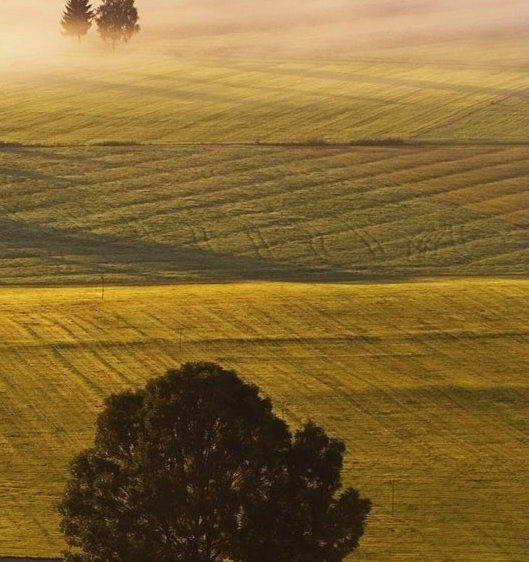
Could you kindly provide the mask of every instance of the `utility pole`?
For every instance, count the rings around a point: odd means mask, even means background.
[[[103,275],[102,277],[101,275],[101,299],[104,300],[105,281],[104,276]]]

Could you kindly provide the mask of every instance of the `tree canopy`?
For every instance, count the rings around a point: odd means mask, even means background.
[[[140,390],[111,395],[97,421],[94,444],[75,457],[71,465],[71,476],[60,504],[61,528],[69,547],[66,557],[69,562],[141,562],[147,560],[162,562],[338,562],[358,546],[371,503],[351,487],[341,491],[341,471],[345,447],[341,441],[327,436],[322,428],[309,421],[292,435],[285,422],[273,414],[271,401],[260,396],[257,386],[243,382],[235,372],[212,363],[188,363],[151,380]]]
[[[138,24],[138,13],[133,0],[103,0],[102,4],[97,9],[95,19],[100,36],[106,41],[111,41],[113,48],[121,41],[128,42],[132,36],[139,32],[140,28]]]
[[[60,23],[63,29],[63,34],[69,36],[76,36],[80,44],[82,36],[86,35],[92,24],[92,20],[95,15],[89,0],[67,0],[63,13],[62,19]]]

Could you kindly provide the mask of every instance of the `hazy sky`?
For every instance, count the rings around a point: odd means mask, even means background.
[[[303,53],[317,50],[342,51],[402,44],[455,39],[476,34],[507,33],[529,30],[529,0],[136,0],[142,32],[134,42],[139,46],[157,48],[171,44],[174,49],[195,54],[200,51],[226,53],[230,52],[259,51]],[[0,33],[0,58],[6,60],[12,57],[31,56],[63,49],[67,41],[61,35],[58,23],[65,1],[51,0],[1,0]],[[92,29],[87,45],[94,44],[99,40]],[[92,5],[97,6],[100,0],[93,0]],[[266,34],[266,46],[261,40]]]

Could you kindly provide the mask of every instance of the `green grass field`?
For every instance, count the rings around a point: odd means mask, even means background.
[[[408,60],[369,59],[336,61],[311,61],[209,59],[201,61],[181,59],[109,57],[93,57],[87,61],[76,53],[54,66],[34,69],[31,75],[14,73],[2,88],[0,141],[30,143],[95,143],[105,141],[164,143],[199,142],[286,142],[317,138],[338,142],[367,138],[398,137],[406,140],[528,142],[529,116],[527,109],[527,67],[518,60],[492,58],[490,63],[454,65],[451,60],[423,62],[408,50]]]
[[[90,443],[95,417],[107,393],[141,385],[146,379],[186,360],[212,360],[236,369],[273,399],[277,412],[294,426],[310,417],[347,443],[345,480],[374,501],[368,530],[352,560],[387,562],[524,562],[528,554],[529,506],[526,469],[529,438],[529,280],[529,124],[526,47],[519,40],[503,43],[489,40],[487,50],[463,45],[395,49],[343,60],[192,59],[118,55],[89,62],[76,54],[39,69],[31,65],[6,74],[0,101],[0,543],[0,556],[58,556],[63,547],[55,507],[73,454]]]
[[[464,280],[376,285],[257,283],[124,288],[108,287],[102,300],[100,288],[40,289],[3,289],[0,295],[0,389],[1,481],[0,553],[14,555],[58,555],[62,547],[53,506],[63,485],[68,459],[91,440],[94,419],[104,395],[141,384],[148,378],[188,360],[212,360],[237,370],[273,398],[276,410],[294,426],[310,417],[347,442],[345,482],[356,486],[375,503],[368,530],[355,560],[402,561],[447,560],[469,561],[526,559],[529,497],[526,484],[529,406],[528,367],[529,282],[525,281]]]
[[[3,234],[0,243],[0,284],[40,284],[99,283],[102,275],[110,282],[145,283],[242,279],[343,280],[442,275],[527,275],[529,260],[529,146],[422,146],[396,147],[261,147],[257,146],[101,147],[17,147],[0,149],[0,220]]]

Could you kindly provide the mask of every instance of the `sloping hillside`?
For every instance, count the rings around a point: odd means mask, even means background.
[[[20,147],[0,149],[0,280],[6,284],[45,284],[100,283],[102,275],[110,282],[148,283],[189,280],[277,279],[347,280],[390,277],[446,275],[527,275],[529,264],[529,146],[423,146],[389,147],[283,147],[247,146]]]
[[[471,61],[455,64],[450,59],[429,61],[411,50],[400,54],[408,60],[394,60],[395,53],[382,53],[382,58],[371,57],[338,61],[326,60],[316,61],[254,60],[250,58],[194,60],[138,54],[128,57],[125,52],[113,57],[97,54],[73,52],[45,62],[21,63],[6,71],[2,86],[0,142],[89,144],[108,140],[160,143],[200,142],[269,142],[302,141],[313,138],[342,142],[367,138],[397,137],[401,139],[488,142],[527,142],[529,127],[527,67],[512,55],[511,48],[499,49],[507,60]]]
[[[529,282],[521,280],[452,281],[371,285],[348,284],[252,283],[151,287],[105,287],[104,300],[98,287],[48,289],[4,288],[0,293],[0,498],[0,554],[58,556],[63,547],[54,506],[65,482],[67,465],[73,454],[90,443],[96,414],[108,393],[142,385],[145,380],[187,360],[212,360],[239,371],[272,398],[277,412],[294,426],[309,417],[348,443],[344,478],[373,500],[374,507],[360,551],[350,561],[409,562],[439,561],[470,562],[496,561],[525,562],[527,555],[529,493],[526,468],[529,421],[528,355]]]

